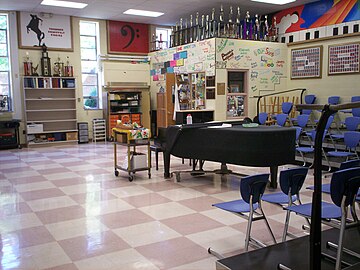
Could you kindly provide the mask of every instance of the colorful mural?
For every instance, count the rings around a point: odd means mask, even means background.
[[[216,39],[216,68],[219,69],[246,70],[250,70],[250,76],[249,87],[253,93],[259,90],[274,90],[274,85],[280,83],[280,79],[286,77],[286,71],[287,67],[286,63],[287,55],[287,48],[285,44],[279,43],[274,43],[270,44],[266,42],[257,42],[240,40],[224,39]]]
[[[323,0],[321,1],[315,2],[287,9],[284,10],[275,14],[277,25],[279,28],[279,34],[288,33],[307,29],[320,27],[342,23],[353,21],[360,20],[360,0]]]

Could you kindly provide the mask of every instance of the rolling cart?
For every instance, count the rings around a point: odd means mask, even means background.
[[[112,129],[114,140],[114,160],[115,176],[119,176],[119,170],[128,172],[128,178],[130,182],[134,180],[134,174],[139,171],[148,171],[148,177],[151,178],[151,163],[150,140],[150,133],[148,129],[128,130],[124,129],[114,128]],[[122,166],[118,164],[117,149],[118,145],[127,147],[127,159],[126,163]],[[136,146],[147,146],[147,155],[136,151]]]

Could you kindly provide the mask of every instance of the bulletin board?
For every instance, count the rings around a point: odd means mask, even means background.
[[[321,78],[322,64],[322,46],[317,46],[315,47],[311,47],[299,49],[293,49],[291,52],[291,79],[296,79],[317,78]]]
[[[351,43],[347,44],[344,44],[329,46],[328,69],[328,75],[346,74],[357,73],[359,72],[360,45],[360,43]]]

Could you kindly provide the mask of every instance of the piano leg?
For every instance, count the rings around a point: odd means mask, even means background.
[[[164,178],[170,178],[170,154],[165,151],[164,151],[163,155],[164,159]]]
[[[278,166],[271,166],[270,168],[270,172],[271,176],[270,174],[271,179],[270,186],[272,188],[277,188],[277,180]]]

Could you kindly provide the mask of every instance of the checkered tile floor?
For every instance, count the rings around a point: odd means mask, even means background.
[[[210,206],[215,203],[239,198],[239,178],[228,175],[226,183],[217,175],[194,177],[183,174],[181,182],[175,184],[173,180],[164,181],[162,161],[158,171],[152,168],[152,178],[148,179],[147,171],[137,172],[133,182],[129,182],[125,172],[121,172],[117,178],[114,174],[113,149],[112,143],[98,143],[68,146],[25,149],[5,150],[0,151],[0,248],[0,260],[2,269],[97,269],[215,269],[216,258],[206,252],[209,247],[226,256],[243,252],[246,227],[246,220]],[[285,214],[281,208],[264,203],[263,207],[277,239],[281,239]],[[253,235],[265,242],[272,241],[261,220],[253,225]],[[292,217],[290,231],[302,236],[301,226],[305,223],[303,218]],[[230,166],[233,170],[247,174],[267,172],[268,168],[257,168]],[[182,164],[180,159],[172,158],[172,170],[189,169],[189,164]],[[302,202],[311,201],[311,191],[303,190]],[[207,162],[204,169],[218,169],[220,164]],[[307,179],[307,184],[312,184],[313,179],[311,170]],[[119,156],[125,156],[125,149],[120,149]]]

